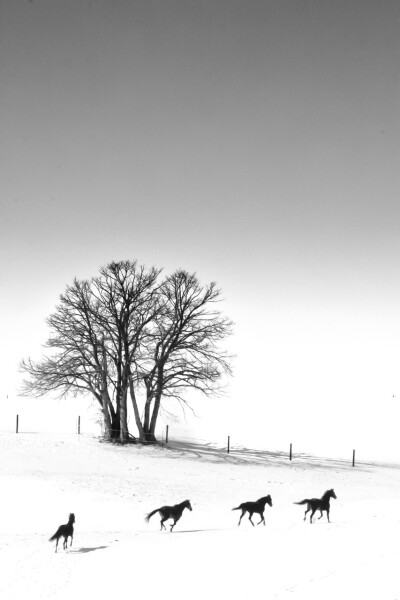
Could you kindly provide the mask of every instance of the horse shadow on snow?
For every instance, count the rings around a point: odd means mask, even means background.
[[[108,548],[108,546],[99,546],[97,547],[82,547],[78,549],[71,549],[70,548],[69,553],[79,554],[83,554],[91,552]]]

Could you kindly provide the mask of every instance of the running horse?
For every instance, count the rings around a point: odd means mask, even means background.
[[[266,503],[272,508],[272,500],[270,495],[261,498],[254,502],[245,502],[234,508],[232,510],[242,510],[238,525],[239,526],[244,515],[248,512],[249,514],[249,519],[252,525],[255,526],[251,518],[254,513],[259,514],[261,518],[257,525],[263,522],[265,526],[264,512]]]
[[[327,513],[328,522],[330,522],[329,516],[330,510],[330,498],[338,499],[333,489],[331,489],[326,491],[320,499],[315,498],[309,499],[305,499],[299,502],[295,502],[295,504],[302,505],[307,504],[307,508],[304,515],[304,520],[306,520],[306,516],[309,511],[311,511],[310,519],[310,523],[312,523],[312,518],[317,510],[321,512],[319,519],[323,517],[323,510]]]
[[[72,546],[74,527],[75,519],[75,515],[72,513],[70,513],[68,523],[63,525],[60,525],[56,532],[48,541],[52,541],[56,540],[55,552],[57,552],[58,543],[60,538],[62,537],[64,538],[63,545],[63,549],[66,550],[67,546],[68,537],[72,538],[71,539],[70,546]]]
[[[163,506],[152,511],[144,518],[147,523],[153,515],[159,512],[161,519],[161,526],[160,530],[165,529],[164,522],[169,519],[173,519],[173,523],[170,527],[171,533],[174,527],[181,517],[184,510],[186,508],[192,511],[192,507],[189,500],[185,500],[179,504],[172,506]]]

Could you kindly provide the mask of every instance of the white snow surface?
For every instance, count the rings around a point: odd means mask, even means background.
[[[104,443],[93,437],[34,434],[0,434],[1,511],[0,532],[0,597],[7,600],[66,599],[128,597],[146,599],[295,599],[400,599],[399,561],[400,557],[400,466],[385,464],[358,464],[353,468],[349,462],[301,456],[289,463],[287,456],[242,448],[227,454],[225,450],[203,445],[174,443],[168,447],[135,445],[123,446]],[[329,488],[335,488],[338,500],[331,500],[331,523],[324,517],[312,524],[303,521],[305,507],[293,503],[305,498],[319,497]],[[144,516],[155,508],[180,502],[190,498],[194,511],[186,510],[172,533],[159,530],[159,515],[155,514],[147,525]],[[240,512],[230,510],[244,501],[254,500],[271,493],[273,508],[266,506],[266,524],[253,527],[246,517],[237,527]],[[70,512],[75,512],[76,519],[73,545],[65,551],[48,540],[60,524],[66,523]]]

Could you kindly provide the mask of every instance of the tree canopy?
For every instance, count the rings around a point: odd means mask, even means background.
[[[161,269],[140,267],[136,261],[112,262],[101,268],[98,276],[82,281],[76,279],[65,289],[55,310],[47,319],[50,335],[45,345],[46,353],[39,362],[29,359],[21,361],[21,369],[27,376],[23,384],[22,395],[38,397],[54,391],[61,396],[91,394],[100,405],[103,417],[105,438],[126,441],[133,436],[128,427],[128,397],[132,407],[136,429],[136,437],[144,441],[155,441],[155,431],[160,409],[173,398],[186,405],[188,389],[196,390],[208,396],[219,394],[224,376],[232,373],[231,362],[232,356],[220,346],[232,332],[232,323],[219,309],[222,294],[214,282],[202,287],[195,275],[180,269],[161,280]]]

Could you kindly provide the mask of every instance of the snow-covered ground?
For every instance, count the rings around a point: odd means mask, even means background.
[[[180,445],[174,442],[171,447],[113,446],[87,436],[31,434],[0,434],[1,513],[0,530],[0,597],[9,600],[93,598],[97,600],[114,597],[185,600],[201,598],[243,600],[249,598],[284,599],[400,599],[400,467],[395,465],[363,464],[353,468],[349,462],[301,457],[290,463],[286,456],[242,449],[229,454],[212,446]],[[304,507],[292,503],[307,497],[321,496],[327,488],[335,488],[337,500],[331,500],[331,524],[324,518],[311,525],[303,521]],[[159,531],[159,518],[156,514],[147,525],[143,520],[146,513],[165,504],[175,504],[189,498],[194,511],[185,511],[173,533]],[[230,509],[244,501],[256,499],[271,493],[274,507],[265,507],[266,526],[252,527],[246,517],[237,528],[239,513]],[[66,522],[70,511],[76,515],[74,544],[66,551],[54,552],[54,544],[47,541],[59,525]]]

